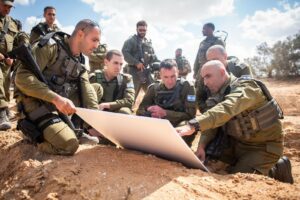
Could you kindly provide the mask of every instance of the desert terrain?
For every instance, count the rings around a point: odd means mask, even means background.
[[[14,127],[9,131],[0,132],[0,199],[45,199],[49,200],[62,199],[74,200],[81,199],[89,200],[98,199],[213,199],[221,200],[230,199],[300,199],[300,79],[281,81],[266,79],[264,81],[284,111],[285,117],[282,121],[285,135],[284,154],[290,158],[292,165],[292,171],[295,183],[293,185],[279,182],[264,176],[253,174],[239,174],[229,175],[224,172],[224,163],[210,163],[209,167],[213,173],[209,173],[196,169],[190,169],[177,162],[173,162],[140,152],[120,149],[110,146],[85,144],[81,145],[75,155],[69,157],[50,155],[37,151],[37,147],[29,143],[15,127],[17,118],[13,120]],[[13,102],[12,109],[16,109]]]

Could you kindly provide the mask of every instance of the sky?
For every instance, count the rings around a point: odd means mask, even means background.
[[[200,42],[204,39],[202,32],[203,24],[210,22],[214,23],[217,30],[226,31],[228,35],[226,42],[226,48],[229,55],[233,55],[242,59],[254,56],[256,51],[256,46],[266,41],[269,45],[273,45],[276,41],[283,40],[300,32],[300,0],[219,0],[128,0],[124,1],[118,0],[15,0],[15,8],[11,10],[10,15],[22,22],[24,31],[29,32],[33,26],[43,20],[43,8],[50,5],[56,7],[57,17],[57,23],[62,30],[68,33],[72,32],[77,22],[87,18],[98,22],[102,30],[101,43],[106,43],[109,49],[122,49],[124,41],[132,35],[136,33],[136,23],[140,20],[146,20],[148,24],[148,31],[146,37],[151,40],[156,53],[159,59],[174,58],[176,48],[183,48],[183,54],[190,62],[193,65]]]

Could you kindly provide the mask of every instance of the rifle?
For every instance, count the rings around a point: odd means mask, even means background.
[[[33,73],[36,78],[50,87],[49,83],[48,82],[45,78],[40,69],[39,66],[34,58],[32,54],[30,45],[28,44],[22,44],[22,45],[7,53],[10,58],[15,58],[21,61],[24,66],[26,66],[29,71]],[[77,137],[78,136],[82,133],[82,129],[76,129],[73,123],[69,118],[68,116],[58,111],[59,117],[76,133]],[[48,106],[55,111],[56,109],[52,104]]]
[[[225,148],[228,148],[229,144],[229,136],[223,131],[221,127],[219,128],[218,129],[215,138],[206,146],[205,151],[206,158],[205,159],[204,164],[208,164],[207,163],[209,159],[218,160],[220,157],[222,153]]]

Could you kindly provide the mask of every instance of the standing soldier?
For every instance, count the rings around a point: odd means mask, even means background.
[[[131,75],[127,74],[120,73],[122,67],[124,58],[121,52],[117,50],[111,50],[107,52],[104,60],[105,66],[104,70],[96,70],[95,75],[90,78],[90,83],[99,83],[102,87],[97,86],[97,84],[93,85],[96,91],[98,97],[99,109],[102,110],[127,114],[132,114],[132,107],[134,103],[134,99],[135,95],[134,87]]]
[[[198,73],[201,69],[202,65],[204,65],[206,62],[207,61],[206,56],[206,52],[208,48],[212,46],[217,44],[221,45],[225,47],[225,43],[224,42],[221,38],[214,36],[213,31],[214,33],[215,27],[213,23],[208,23],[204,24],[202,32],[204,37],[205,36],[207,37],[200,43],[196,58],[194,64],[194,76],[193,74],[194,79],[198,80]]]
[[[0,130],[6,130],[11,128],[11,124],[9,120],[7,115],[8,111],[8,104],[10,96],[9,97],[10,78],[10,74],[11,70],[10,69],[13,64],[13,59],[3,56],[13,49],[13,43],[15,39],[18,32],[19,32],[17,22],[13,18],[9,16],[10,11],[13,6],[14,0],[0,0],[0,32],[1,30],[0,37],[0,69],[1,67],[0,74]]]
[[[48,6],[44,8],[44,13],[43,15],[45,19],[45,22],[41,22],[32,28],[30,36],[30,43],[32,44],[40,39],[40,38],[48,33],[53,32],[60,31],[60,30],[56,24],[54,23],[56,18],[56,10],[55,8],[51,6]]]
[[[103,69],[105,64],[104,63],[105,56],[107,52],[107,45],[105,44],[100,44],[93,52],[92,54],[88,56],[89,60],[90,72],[91,73],[95,72],[95,70],[101,70]]]
[[[75,106],[78,106],[93,109],[97,109],[98,107],[96,94],[88,78],[88,74],[83,64],[84,60],[83,54],[89,55],[99,45],[100,37],[100,29],[98,24],[90,20],[86,19],[78,22],[71,36],[61,32],[53,34],[51,38],[42,38],[39,42],[33,45],[32,53],[41,72],[48,85],[40,80],[32,70],[33,66],[22,65],[17,69],[16,78],[16,85],[21,93],[18,97],[17,102],[22,111],[24,118],[18,122],[18,127],[22,130],[25,135],[29,136],[32,140],[36,140],[38,148],[41,151],[53,154],[70,155],[75,153],[79,145],[75,130],[62,114],[67,115],[73,115],[76,111]]]
[[[137,34],[133,35],[129,39],[125,41],[122,50],[125,60],[128,64],[128,73],[132,75],[135,91],[135,97],[137,97],[139,92],[142,87],[145,92],[148,86],[153,83],[153,79],[151,75],[151,70],[153,63],[158,61],[153,48],[151,41],[146,38],[147,27],[147,23],[143,20],[136,23],[136,28]]]
[[[187,80],[183,79],[178,79],[178,70],[176,62],[172,59],[167,59],[162,61],[160,65],[160,73],[161,81],[154,83],[150,85],[137,111],[137,115],[166,119],[175,127],[180,126],[189,120],[195,117],[196,111],[196,102],[195,91],[194,86],[190,84]],[[184,137],[184,139],[190,147],[194,139],[195,135],[191,135],[193,136]]]
[[[281,157],[283,153],[283,137],[282,126],[280,120],[283,116],[282,111],[263,83],[248,77],[242,77],[238,79],[227,72],[223,63],[217,60],[207,61],[201,69],[201,76],[204,80],[204,84],[208,87],[211,94],[207,100],[207,107],[211,108],[197,118],[190,120],[186,126],[178,128],[178,132],[183,136],[191,134],[196,130],[201,132],[199,144],[196,154],[202,161],[210,158],[222,161],[231,165],[227,168],[229,173],[253,173],[266,175],[287,183],[293,183],[293,178],[291,172],[291,164],[287,157]]]
[[[176,49],[175,54],[175,61],[176,61],[179,73],[179,78],[181,78],[181,77],[186,79],[187,75],[191,72],[191,67],[189,61],[183,56],[182,55],[182,50],[183,49],[180,48]]]

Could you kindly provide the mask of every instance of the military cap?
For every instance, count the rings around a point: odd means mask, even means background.
[[[2,0],[3,4],[6,5],[13,6],[14,0]]]

